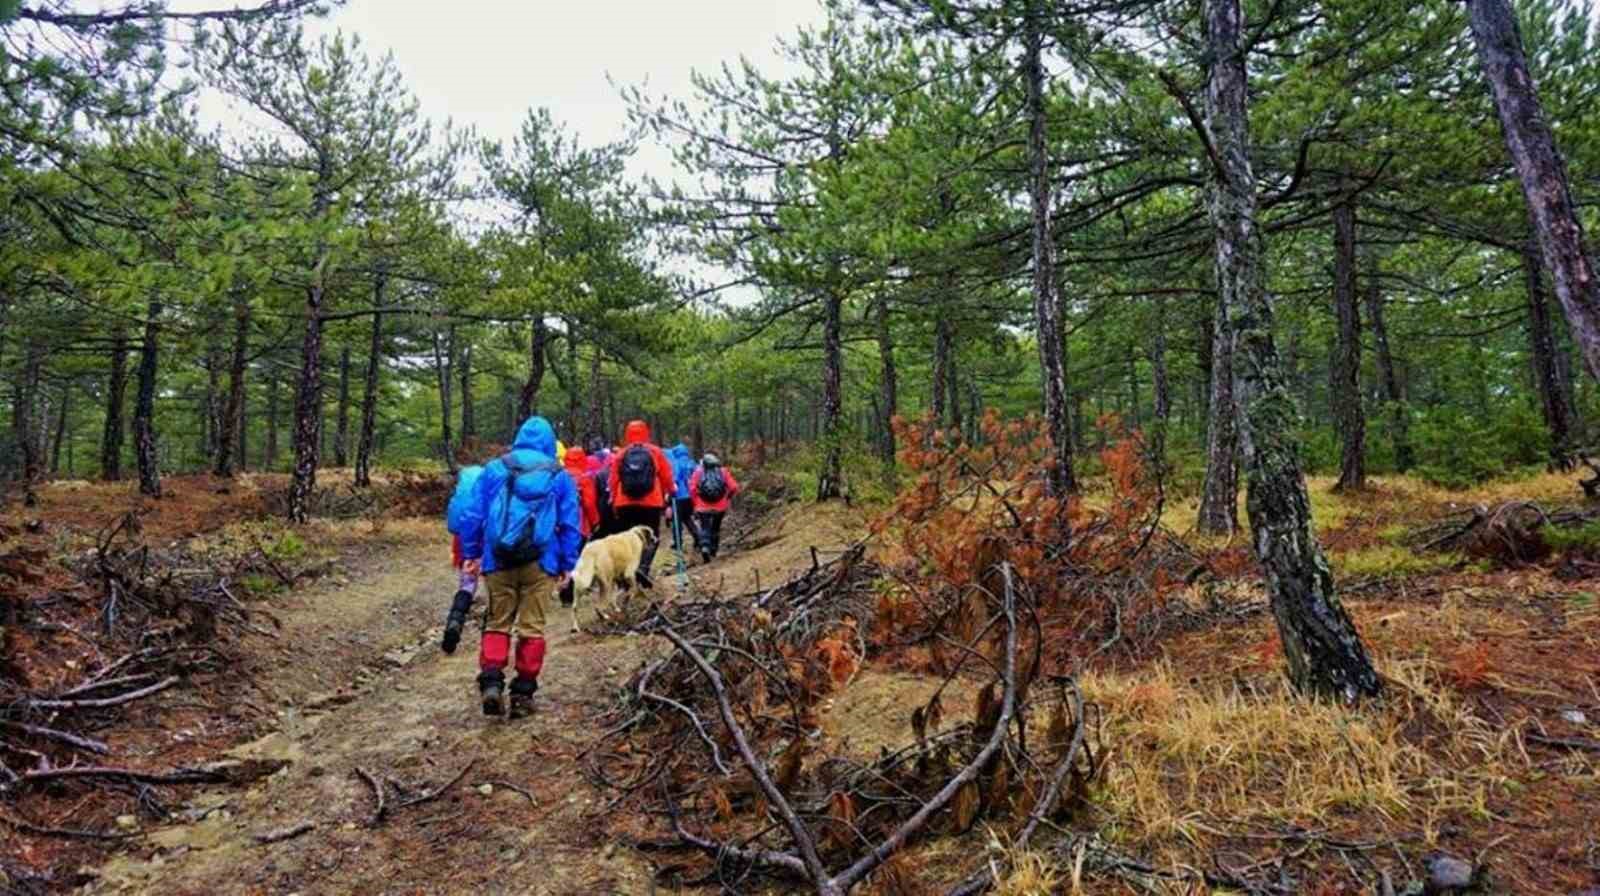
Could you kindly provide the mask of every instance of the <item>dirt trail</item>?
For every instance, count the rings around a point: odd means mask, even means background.
[[[582,776],[581,755],[601,730],[600,719],[644,654],[662,647],[636,638],[569,634],[569,615],[552,602],[549,654],[535,717],[514,722],[484,719],[475,699],[476,624],[454,657],[437,650],[443,611],[455,584],[443,542],[404,546],[362,561],[344,584],[331,583],[303,592],[283,614],[284,628],[273,655],[257,657],[246,670],[277,717],[276,730],[229,755],[288,761],[286,767],[248,789],[221,789],[193,794],[180,815],[189,822],[157,829],[102,867],[86,893],[431,893],[462,892],[551,894],[651,892],[651,867],[631,850],[606,842],[594,820],[607,798]],[[693,580],[738,591],[756,578],[775,583],[786,570],[810,564],[809,547],[838,548],[843,529],[809,520],[787,527],[782,513],[761,536],[761,546],[692,570]],[[464,777],[437,799],[399,809],[390,789],[388,818],[373,827],[374,795],[356,768],[420,794],[449,782],[471,764]],[[677,590],[670,550],[663,550],[657,566],[658,590]],[[308,823],[316,828],[281,842],[261,845],[256,838]]]

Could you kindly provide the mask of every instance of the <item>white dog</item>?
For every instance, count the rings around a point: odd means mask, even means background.
[[[597,584],[600,588],[602,601],[608,601],[614,606],[619,589],[625,594],[637,589],[636,577],[645,548],[656,543],[657,535],[648,526],[639,525],[623,532],[589,542],[583,549],[577,566],[573,574],[574,596],[572,607],[572,631],[578,633],[578,599],[586,594]]]

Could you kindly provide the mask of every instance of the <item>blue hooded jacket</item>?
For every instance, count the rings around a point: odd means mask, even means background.
[[[667,454],[673,468],[675,484],[675,499],[686,500],[691,497],[689,485],[692,476],[696,468],[696,463],[689,448],[681,442],[668,450]]]
[[[458,474],[457,484],[448,505],[446,518],[447,530],[453,535],[461,535],[464,523],[470,511],[476,482],[485,469],[481,465],[463,467]]]
[[[544,572],[553,576],[570,572],[576,567],[581,543],[580,512],[575,482],[557,465],[555,431],[544,418],[536,416],[524,421],[513,443],[512,458],[519,467],[536,469],[518,476],[511,490],[511,505],[505,523],[510,529],[520,528],[534,508],[542,507],[553,516],[551,536],[545,540],[539,563]],[[489,462],[477,480],[461,526],[462,556],[467,560],[480,559],[484,573],[494,572],[497,566],[493,550],[486,549],[499,538],[502,521],[495,505],[505,491],[509,471],[503,458]]]

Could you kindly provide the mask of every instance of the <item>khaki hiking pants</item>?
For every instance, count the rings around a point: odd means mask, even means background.
[[[497,570],[485,576],[488,598],[484,631],[513,634],[520,638],[543,638],[545,623],[545,598],[552,591],[553,579],[535,562],[510,570]]]

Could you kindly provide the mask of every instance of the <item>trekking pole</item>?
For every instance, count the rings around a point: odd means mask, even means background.
[[[674,537],[675,552],[677,560],[677,571],[680,589],[687,592],[689,583],[686,572],[686,564],[683,541],[683,527],[679,510],[675,507],[672,514]]]

